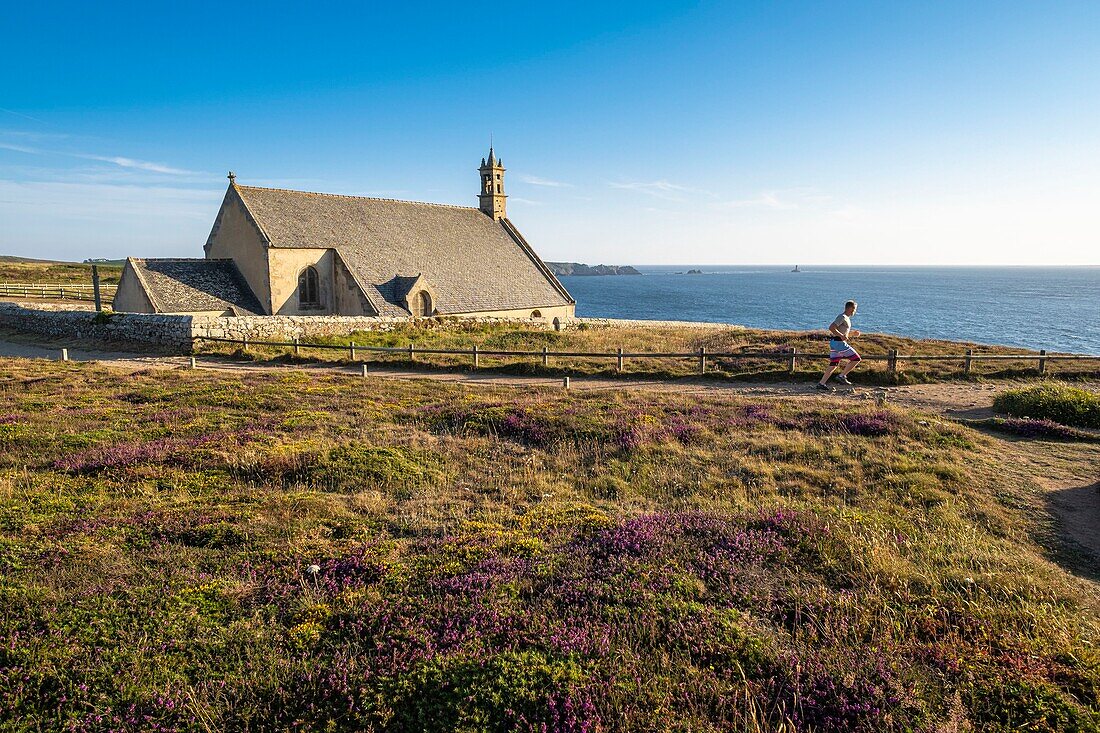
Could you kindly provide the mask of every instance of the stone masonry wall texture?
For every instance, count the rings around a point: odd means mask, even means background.
[[[192,327],[190,316],[155,315],[151,314],[100,314],[87,310],[60,310],[39,308],[10,303],[0,303],[0,326],[21,332],[58,338],[88,339],[100,341],[145,343],[172,350],[189,351],[191,347]]]
[[[289,340],[296,337],[307,340],[312,337],[322,337],[346,335],[356,331],[390,331],[410,322],[410,318],[335,316],[267,316],[245,317],[209,317],[195,316],[192,325],[194,335],[238,340],[244,338],[254,341]],[[553,328],[552,324],[542,319],[514,319],[489,317],[475,318],[463,317],[460,322],[493,323],[520,322],[542,328]]]
[[[253,316],[231,317],[121,313],[107,313],[99,315],[89,310],[63,310],[0,302],[0,327],[43,336],[115,342],[144,343],[185,353],[191,351],[194,337],[210,337],[254,341],[276,341],[345,335],[355,331],[387,331],[409,322],[410,318],[398,318],[338,316]],[[523,323],[530,326],[552,329],[554,325],[546,319],[482,318],[462,318],[461,322],[500,323]]]

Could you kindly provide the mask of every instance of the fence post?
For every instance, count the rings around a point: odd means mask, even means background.
[[[296,336],[293,338],[294,344],[294,355],[299,357],[300,353],[300,337]]]
[[[367,377],[368,375],[368,366],[366,362],[363,362],[361,366],[361,373],[363,377]]]
[[[100,287],[100,279],[97,265],[92,265],[93,293],[96,312],[102,312],[102,305]]]
[[[65,362],[69,361],[68,348],[62,348],[61,353],[60,360]]]
[[[414,362],[415,354],[415,349],[414,342],[410,342],[408,349],[408,358],[410,363]]]
[[[473,360],[473,365],[474,369],[479,368],[479,353],[477,344],[474,344],[472,348]]]
[[[1045,357],[1046,355],[1046,350],[1044,349],[1039,351],[1040,357],[1038,363],[1039,374],[1046,374],[1046,365],[1047,361]]]
[[[247,351],[248,347],[248,340],[247,336],[242,336],[242,351]]]
[[[621,373],[624,369],[624,363],[623,348],[620,346],[617,350],[617,371]]]
[[[194,356],[190,356],[189,361],[189,368],[193,370],[197,368],[196,357]]]
[[[699,365],[700,375],[705,375],[706,371],[706,350],[705,346],[699,348]]]
[[[548,351],[548,347],[544,346],[542,348],[542,366],[547,367],[549,362]]]
[[[791,347],[789,351],[790,351],[790,356],[788,362],[788,374],[794,374],[796,370],[796,366],[797,356],[798,351],[797,347]]]
[[[65,297],[65,291],[63,287],[59,288],[59,299],[64,301]]]
[[[349,352],[350,358],[353,362],[356,358],[356,344],[353,342],[349,342]]]
[[[969,348],[966,351],[966,356],[964,362],[964,375],[970,375],[972,370],[973,349]]]
[[[890,349],[888,357],[888,373],[895,373],[897,370],[897,365],[898,361],[897,359],[898,353],[898,349]]]
[[[563,379],[563,389],[568,390],[570,389],[570,377],[568,376],[564,376]]]

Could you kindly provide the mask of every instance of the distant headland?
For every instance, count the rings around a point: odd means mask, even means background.
[[[586,264],[571,262],[546,262],[546,264],[556,276],[593,276],[616,275],[642,275],[639,271],[630,266],[599,265],[591,266]]]

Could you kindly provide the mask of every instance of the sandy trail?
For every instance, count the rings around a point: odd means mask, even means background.
[[[991,415],[992,398],[999,392],[1020,384],[1012,379],[993,383],[964,382],[894,386],[874,386],[839,389],[831,396],[861,400],[879,400],[954,417],[985,417]],[[678,379],[615,378],[578,375],[570,379],[570,388],[578,391],[599,390],[654,390],[704,394],[732,394],[763,397],[780,396],[818,400],[823,395],[807,382],[755,382],[721,381],[686,377]],[[454,383],[522,388],[562,388],[561,377],[513,375],[490,371],[472,372],[417,369],[373,362],[368,365],[370,378],[391,379],[424,379]],[[100,349],[80,348],[69,349],[69,358],[74,361],[95,361],[110,367],[128,370],[151,368],[188,368],[189,357],[140,354],[105,347]],[[198,357],[198,368],[241,373],[259,373],[288,370],[327,373],[361,374],[361,368],[328,363],[287,364],[237,361],[221,356],[203,355]],[[0,357],[60,359],[60,348],[32,343],[0,334]]]

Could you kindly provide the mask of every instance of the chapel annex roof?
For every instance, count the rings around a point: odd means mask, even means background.
[[[154,259],[129,258],[128,262],[133,268],[138,281],[156,311],[160,313],[230,312],[236,315],[256,315],[265,313],[261,305],[232,260],[222,259],[160,258]]]

